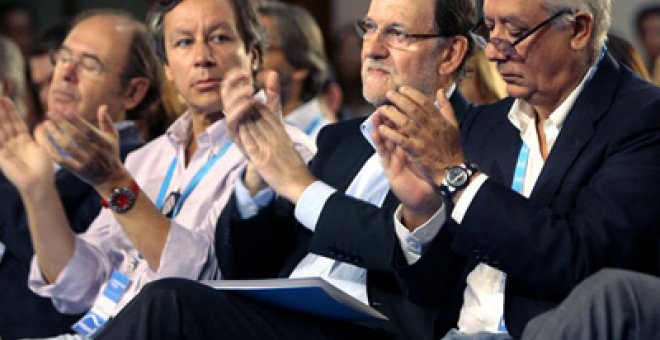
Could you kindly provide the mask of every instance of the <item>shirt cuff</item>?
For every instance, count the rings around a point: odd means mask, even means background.
[[[483,184],[488,178],[488,176],[482,173],[477,175],[474,179],[464,190],[456,204],[451,214],[452,219],[454,219],[457,223],[461,223],[472,201]]]
[[[248,219],[254,217],[260,209],[266,206],[274,197],[274,192],[270,187],[260,190],[253,198],[250,194],[249,191],[245,186],[240,175],[236,182],[234,190],[236,201],[236,206],[240,216],[243,219]]]
[[[402,205],[400,205],[395,212],[394,217],[395,231],[400,242],[401,247],[408,264],[412,264],[418,261],[422,254],[423,250],[435,237],[441,229],[446,220],[446,206],[444,203],[430,219],[416,229],[411,233],[401,222],[401,217]]]
[[[307,187],[299,199],[296,205],[294,213],[295,216],[298,221],[311,231],[314,232],[317,223],[324,206],[329,197],[337,191],[333,188],[321,181],[316,181]]]
[[[52,283],[47,283],[41,272],[36,255],[32,259],[28,282],[29,288],[38,295],[47,298],[51,298],[56,309],[63,313],[81,313],[91,308],[101,286],[112,269],[110,263],[105,261],[99,261],[100,255],[96,250],[76,236],[75,249],[72,257],[60,273],[56,281]]]

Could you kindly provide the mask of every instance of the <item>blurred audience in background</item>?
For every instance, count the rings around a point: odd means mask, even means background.
[[[311,137],[315,137],[323,126],[329,123],[324,116],[317,97],[328,80],[328,62],[325,51],[323,35],[317,23],[310,13],[302,7],[275,1],[263,1],[259,7],[260,18],[266,33],[267,45],[264,55],[264,69],[274,70],[278,73],[281,90],[280,98],[285,122],[296,127]]]
[[[26,115],[26,106],[22,99],[24,98],[26,86],[25,73],[24,74],[25,64],[24,59],[17,45],[10,39],[0,36],[0,95],[9,97],[16,103],[16,107],[21,115],[24,119]]]
[[[481,49],[476,49],[474,54],[469,58],[466,61],[463,79],[460,83],[460,88],[464,96],[471,102],[475,104],[490,104],[506,97],[506,84],[497,71],[496,64],[488,60]]]
[[[355,24],[352,23],[339,29],[333,36],[334,44],[336,48],[333,52],[333,59],[335,60],[337,79],[343,90],[344,96],[344,102],[347,112],[348,117],[342,117],[345,119],[366,116],[373,112],[373,106],[366,102],[362,94],[361,69],[361,61],[360,57],[362,42],[356,31]]]
[[[0,33],[15,42],[25,56],[30,48],[34,43],[36,39],[36,29],[37,25],[35,12],[24,3],[16,2],[0,5]]]
[[[646,55],[647,64],[651,77],[656,84],[660,84],[660,4],[655,4],[642,8],[638,13],[636,23],[637,34]]]
[[[644,79],[648,81],[651,81],[648,70],[645,65],[642,57],[638,50],[634,48],[631,43],[622,37],[614,33],[610,32],[608,36],[607,44],[608,50],[617,61],[628,67]]]
[[[43,119],[44,115],[48,108],[48,93],[50,89],[54,68],[54,63],[51,57],[51,52],[60,46],[70,27],[65,23],[61,23],[47,29],[35,42],[28,50],[26,56],[28,61],[30,86],[35,98],[35,109],[28,114],[28,125],[31,129],[39,122]]]

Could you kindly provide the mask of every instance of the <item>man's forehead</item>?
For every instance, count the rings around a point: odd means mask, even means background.
[[[434,24],[435,16],[435,0],[372,0],[368,12],[366,16],[380,25],[396,25],[409,28],[414,27],[426,27]]]
[[[190,30],[199,28],[200,24],[204,29],[214,29],[218,28],[225,29],[231,29],[237,27],[237,21],[236,14],[233,7],[229,1],[219,0],[195,0],[191,1],[184,1],[163,15],[163,26],[165,31],[180,30]]]
[[[534,17],[545,11],[538,0],[484,0],[483,7],[484,17],[491,19],[496,19],[504,21],[525,21],[532,17]]]
[[[109,15],[97,15],[83,20],[74,26],[67,36],[62,45],[73,52],[78,53],[82,53],[95,56],[104,63],[116,63],[121,64],[121,60],[115,62],[115,59],[122,59],[128,50],[134,27],[125,19]]]

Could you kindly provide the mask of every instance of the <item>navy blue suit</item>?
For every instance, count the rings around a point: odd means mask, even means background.
[[[33,293],[27,286],[30,262],[34,253],[31,241],[25,212],[20,195],[9,181],[0,172],[0,193],[2,200],[0,207],[0,239],[6,246],[6,252],[0,264],[0,335],[4,339],[10,339],[28,337],[41,337],[57,335],[70,331],[69,327],[81,316],[77,315],[63,315],[56,311],[50,299],[40,297]],[[69,171],[62,169],[56,173],[56,185],[68,219],[73,230],[77,233],[84,232],[98,214],[101,208],[99,196],[94,188],[82,181]],[[138,130],[134,125],[120,131],[121,153],[122,161],[128,153],[142,146],[144,142]]]
[[[648,273],[658,273],[657,239],[660,228],[660,210],[655,206],[660,200],[660,88],[641,80],[607,55],[602,61],[591,81],[587,83],[568,116],[529,199],[524,198],[510,189],[515,165],[521,146],[520,133],[506,117],[514,100],[510,99],[475,110],[465,120],[462,126],[463,145],[467,159],[490,177],[477,193],[460,225],[449,219],[419,261],[411,266],[406,266],[398,251],[394,252],[400,278],[405,282],[411,299],[428,305],[443,306],[457,320],[461,305],[466,276],[479,262],[486,263],[507,273],[505,296],[505,321],[511,336],[518,337],[529,319],[555,306],[583,279],[604,267],[620,267]]]

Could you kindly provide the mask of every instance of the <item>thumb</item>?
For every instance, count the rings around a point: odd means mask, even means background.
[[[266,75],[265,91],[266,95],[266,106],[274,113],[281,114],[281,89],[279,81],[279,77],[277,73],[272,71],[268,71]]]
[[[97,112],[97,120],[100,128],[104,133],[108,133],[114,136],[118,136],[118,133],[109,114],[109,110],[107,105],[101,105]]]
[[[457,128],[458,128],[458,122],[453,108],[446,97],[444,91],[441,87],[436,94],[436,99],[440,106],[440,112],[442,116],[448,123]]]

